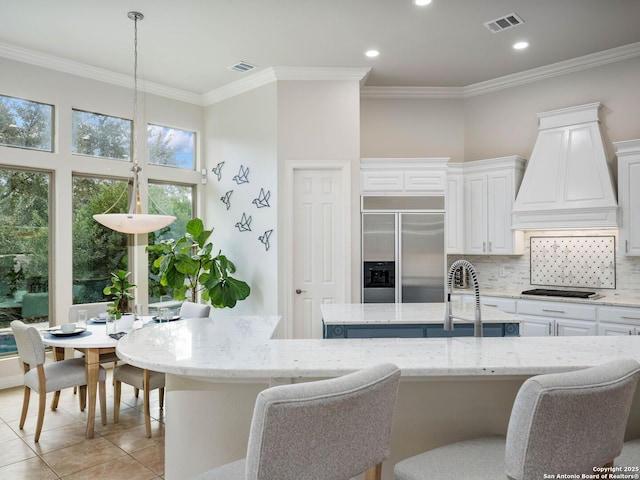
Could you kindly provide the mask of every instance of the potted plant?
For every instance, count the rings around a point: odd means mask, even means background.
[[[135,284],[131,284],[129,281],[130,272],[123,270],[118,270],[111,273],[111,285],[106,286],[103,290],[103,293],[110,296],[113,302],[108,304],[110,308],[107,313],[114,315],[116,319],[120,319],[122,315],[130,311],[129,304],[134,297],[133,290],[136,286]]]
[[[163,240],[156,244],[147,246],[147,251],[157,256],[153,264],[158,270],[161,285],[173,288],[173,298],[177,300],[185,300],[188,294],[191,301],[195,302],[199,293],[203,301],[209,301],[214,308],[234,307],[238,301],[243,300],[250,294],[250,288],[248,284],[231,276],[236,270],[235,265],[219,249],[217,254],[213,254],[213,244],[208,241],[213,230],[205,230],[201,219],[195,218],[187,223],[185,234],[176,241],[175,239]]]

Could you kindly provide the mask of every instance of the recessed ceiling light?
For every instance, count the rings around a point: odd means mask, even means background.
[[[433,0],[414,0],[414,4],[417,6],[425,6],[429,5],[432,1]]]
[[[366,50],[365,54],[367,57],[374,58],[378,56],[379,56],[380,52],[378,50],[372,49],[367,51]]]
[[[526,49],[529,45],[529,43],[525,41],[519,41],[521,42],[516,42],[513,46],[513,48],[517,50],[521,50]]]

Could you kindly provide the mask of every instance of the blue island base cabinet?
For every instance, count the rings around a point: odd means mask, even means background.
[[[431,323],[427,324],[390,324],[332,325],[324,325],[324,338],[437,338],[473,336],[473,324],[455,324],[453,331],[445,331],[443,324]],[[483,325],[483,337],[519,337],[519,323],[491,323]]]

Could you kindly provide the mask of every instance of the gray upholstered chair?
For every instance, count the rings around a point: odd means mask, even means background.
[[[209,315],[211,307],[208,305],[186,301],[181,305],[180,312],[180,316],[183,318],[207,318]]]
[[[382,461],[389,456],[391,427],[400,374],[396,365],[382,364],[340,377],[320,381],[272,387],[261,392],[257,397],[251,425],[246,458],[215,469],[198,476],[197,480],[252,480],[263,479],[296,480],[308,479],[321,480],[347,480],[365,471],[367,480],[380,479]]]
[[[159,389],[159,397],[160,409],[163,409],[164,401],[165,373],[157,372],[139,368],[131,365],[126,364],[118,366],[114,369],[114,423],[119,423],[119,416],[121,397],[121,382],[131,385],[135,388],[135,395],[137,398],[139,389],[143,390],[144,402],[144,409],[146,432],[148,438],[152,438],[150,418],[150,390]]]
[[[619,359],[598,366],[576,371],[535,376],[525,381],[517,394],[510,418],[506,437],[494,436],[463,441],[440,447],[402,461],[395,466],[396,480],[418,480],[483,479],[540,480],[545,473],[582,474],[593,474],[593,467],[611,464],[622,448],[626,424],[640,374],[640,364],[632,359]]]
[[[51,407],[52,411],[57,408],[60,390],[75,386],[81,386],[81,390],[86,390],[86,377],[84,361],[80,359],[71,359],[45,364],[45,350],[40,333],[35,327],[26,325],[20,320],[11,321],[11,326],[24,372],[24,393],[23,404],[19,428],[23,429],[27,414],[31,390],[39,394],[39,407],[34,441],[38,442],[41,433],[44,417],[46,398],[47,392],[55,392]],[[102,420],[106,424],[106,402],[105,383],[106,373],[104,369],[100,367],[99,376],[99,395]]]
[[[636,439],[625,442],[622,449],[622,453],[614,460],[614,466],[636,468],[640,467],[640,438],[636,438]],[[634,470],[624,471],[624,470],[621,473],[635,474],[640,473]]]

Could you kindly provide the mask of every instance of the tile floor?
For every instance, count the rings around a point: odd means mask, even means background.
[[[164,478],[164,413],[159,408],[157,390],[151,392],[152,439],[146,438],[144,420],[142,394],[136,399],[132,387],[122,384],[122,398],[119,424],[113,424],[113,390],[109,374],[107,382],[107,425],[101,425],[98,407],[96,420],[95,437],[90,440],[85,439],[86,413],[80,411],[77,397],[70,389],[62,390],[58,409],[52,412],[50,408],[52,393],[47,395],[47,408],[44,418],[43,428],[38,444],[33,441],[37,412],[37,394],[32,392],[27,419],[23,430],[18,429],[23,396],[23,387],[0,390],[0,480],[45,480],[53,479],[76,480],[86,479],[97,480],[109,479],[148,480]]]

